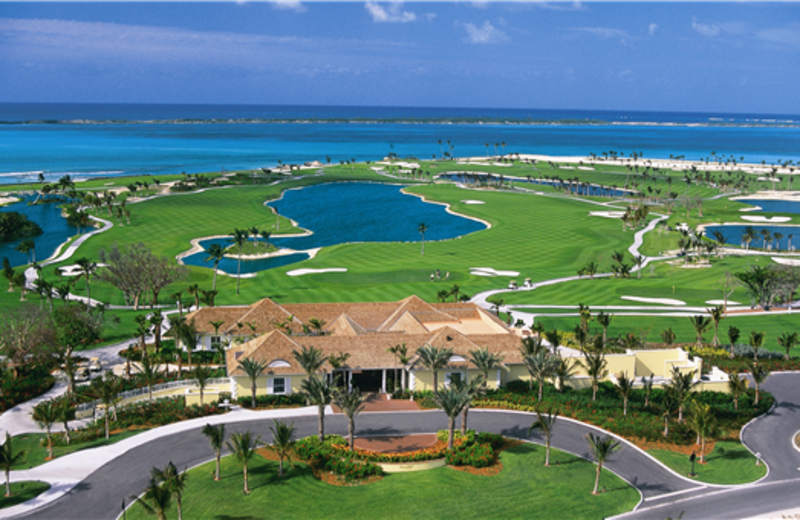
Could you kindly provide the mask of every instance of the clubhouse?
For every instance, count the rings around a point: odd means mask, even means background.
[[[249,306],[203,308],[187,315],[187,320],[194,321],[200,335],[198,346],[205,351],[219,344],[228,345],[226,360],[233,395],[250,395],[250,380],[239,366],[239,361],[248,357],[267,364],[266,372],[257,382],[257,394],[286,394],[298,391],[306,375],[291,353],[303,346],[319,348],[324,355],[342,360],[334,367],[328,361],[323,368],[329,376],[336,370],[338,380],[367,392],[386,392],[400,385],[415,390],[433,390],[433,374],[416,361],[416,350],[424,345],[453,349],[450,363],[437,373],[439,385],[447,385],[455,378],[469,379],[482,373],[469,361],[470,351],[484,348],[503,357],[503,367],[489,374],[489,387],[497,388],[515,380],[530,380],[520,348],[524,332],[510,327],[490,312],[472,303],[427,303],[414,295],[397,302],[278,304],[267,297]],[[624,371],[631,377],[654,375],[657,381],[666,382],[674,368],[694,372],[696,378],[701,378],[702,359],[689,357],[682,349],[636,351],[607,355],[609,377]],[[575,375],[569,382],[570,386],[585,387],[590,383],[585,372],[579,365]],[[725,391],[728,385],[715,385],[706,376],[701,388]],[[389,350],[400,345],[406,348],[405,360]],[[573,352],[565,354],[580,360],[582,356]]]

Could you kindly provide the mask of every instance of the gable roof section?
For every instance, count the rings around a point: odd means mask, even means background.
[[[283,322],[293,315],[269,298],[265,298],[248,307],[250,308],[239,318],[238,322],[243,324],[248,323],[252,323],[256,325],[256,333],[265,333],[276,329],[274,322]],[[293,332],[298,332],[302,330],[302,325],[296,318],[292,318],[292,328]],[[230,334],[235,334],[239,331],[239,327],[234,322],[224,330]]]
[[[224,307],[202,308],[185,315],[187,322],[194,320],[199,333],[214,334],[215,330],[211,322],[219,321],[223,322],[219,330],[220,333],[225,333],[227,329],[234,325],[249,308],[245,306],[237,306],[235,307]]]
[[[337,336],[358,336],[366,333],[365,329],[345,314],[342,314],[327,327],[325,329],[325,333]]]
[[[257,361],[262,361],[269,364],[277,360],[285,360],[291,367],[267,368],[264,374],[279,373],[302,373],[303,370],[292,355],[292,350],[301,348],[299,344],[279,330],[274,330],[270,332],[231,349],[226,354],[230,376],[245,376],[245,372],[239,367],[239,361],[246,358],[251,358]]]
[[[429,304],[415,295],[413,295],[400,301],[399,305],[396,309],[381,325],[378,329],[380,331],[387,330],[391,330],[397,321],[406,313],[413,313],[419,322],[419,317],[424,313],[428,314],[433,313],[439,318],[431,321],[453,320],[453,318],[440,313]]]

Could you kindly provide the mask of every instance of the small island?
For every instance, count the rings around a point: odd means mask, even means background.
[[[41,235],[44,232],[38,224],[30,220],[23,214],[16,212],[4,212],[0,214],[0,242],[11,241],[25,238],[29,238]]]
[[[224,249],[225,255],[238,256],[240,255],[245,256],[251,256],[264,255],[278,251],[277,247],[267,242],[256,242],[248,241],[240,246],[236,244],[233,244]]]

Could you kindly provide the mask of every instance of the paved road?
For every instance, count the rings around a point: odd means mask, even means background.
[[[211,460],[213,456],[207,440],[198,429],[182,433],[166,436],[129,451],[101,467],[66,495],[47,506],[20,517],[43,519],[115,519],[123,500],[142,491],[146,485],[150,469],[154,466],[162,467],[167,461],[172,461],[179,467],[190,467]],[[628,445],[608,463],[607,467],[638,487],[646,498],[692,489],[697,485],[675,475],[632,446]],[[417,412],[371,413],[358,416],[357,435],[390,435],[433,432],[447,427],[446,415],[438,411]],[[527,431],[533,419],[533,415],[511,412],[473,410],[470,415],[470,427],[477,429],[540,442],[539,433],[529,437]],[[563,420],[558,423],[552,446],[585,457],[589,454],[584,436],[592,429],[579,423]],[[229,425],[229,433],[249,429],[262,435],[262,440],[270,441],[269,428],[273,421],[261,420]],[[316,431],[316,417],[299,417],[294,420],[298,436],[313,435]],[[327,432],[346,434],[346,422],[342,415],[327,417]]]

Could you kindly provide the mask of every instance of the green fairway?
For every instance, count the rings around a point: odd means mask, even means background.
[[[728,485],[743,484],[756,481],[766,475],[767,469],[765,464],[756,465],[756,457],[738,441],[718,441],[711,452],[705,456],[706,464],[699,464],[699,454],[695,466],[696,480],[707,483]],[[691,471],[691,463],[687,455],[667,450],[654,449],[647,452],[681,475],[688,476]]]
[[[8,508],[32,499],[50,489],[50,485],[46,483],[37,481],[25,481],[21,482],[10,483],[12,497],[0,496],[0,509]]]
[[[230,456],[222,460],[222,482],[213,482],[213,462],[189,471],[189,480],[183,499],[184,517],[213,519],[236,518],[317,518],[340,519],[364,518],[421,519],[549,518],[593,519],[612,516],[631,510],[639,501],[639,492],[606,470],[601,476],[600,488],[606,491],[598,496],[591,496],[595,475],[595,464],[553,449],[550,467],[543,467],[544,447],[525,443],[501,454],[503,471],[497,476],[476,476],[446,467],[420,472],[388,475],[381,481],[364,486],[338,487],[316,480],[305,463],[288,468],[286,477],[277,478],[277,463],[256,456],[249,469],[251,494],[243,497],[241,469]],[[132,505],[127,518],[134,520],[149,518],[140,506]],[[623,451],[614,457],[625,457]]]

